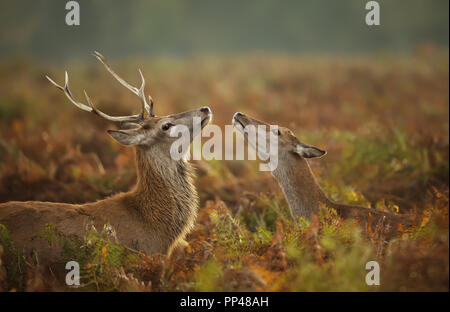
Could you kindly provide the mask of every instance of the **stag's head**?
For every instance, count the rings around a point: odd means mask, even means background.
[[[153,99],[149,95],[147,103],[144,89],[145,87],[145,78],[140,70],[141,85],[139,89],[129,84],[114,72],[100,53],[96,52],[93,55],[102,63],[110,74],[120,83],[140,98],[140,114],[125,116],[111,116],[104,113],[95,107],[85,90],[84,92],[87,105],[76,100],[69,89],[68,76],[67,71],[65,74],[65,85],[61,86],[47,76],[46,77],[52,84],[65,93],[66,97],[76,106],[85,111],[93,113],[105,119],[116,123],[119,129],[117,130],[108,130],[108,132],[115,140],[124,145],[131,145],[147,149],[157,149],[163,152],[169,152],[171,144],[179,138],[173,135],[173,128],[180,125],[189,130],[191,140],[198,134],[194,130],[194,122],[199,121],[200,130],[212,119],[212,113],[208,106],[176,114],[165,116],[156,116],[153,111],[154,105]]]

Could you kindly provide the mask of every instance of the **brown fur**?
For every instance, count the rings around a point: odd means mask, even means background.
[[[280,135],[278,137],[278,165],[272,173],[279,183],[287,199],[293,217],[303,217],[307,219],[311,219],[312,214],[318,215],[321,206],[335,209],[342,218],[357,218],[364,223],[370,222],[373,224],[378,224],[382,222],[386,225],[395,230],[397,223],[410,224],[409,216],[404,216],[355,205],[347,205],[336,203],[327,198],[317,181],[305,157],[319,157],[325,154],[324,151],[300,142],[288,128],[278,127]],[[244,127],[248,125],[266,125],[266,129],[269,129],[269,125],[238,112],[233,119],[234,124],[238,123]],[[303,155],[299,151],[298,145],[305,147],[309,147],[313,154],[317,152],[317,156]],[[247,134],[244,134],[245,139]]]
[[[137,172],[137,183],[133,189],[96,202],[81,205],[33,201],[25,202],[9,202],[0,204],[0,224],[6,225],[17,247],[23,248],[28,257],[33,250],[37,250],[40,262],[49,263],[58,261],[60,250],[52,246],[39,235],[47,224],[53,225],[57,231],[65,236],[74,235],[81,238],[85,233],[85,226],[92,221],[97,229],[101,230],[108,222],[116,232],[119,242],[128,247],[149,254],[158,253],[168,255],[177,248],[185,245],[184,237],[193,227],[197,215],[198,203],[197,193],[193,183],[193,176],[190,164],[184,160],[173,160],[169,153],[170,144],[176,139],[169,136],[162,126],[167,123],[187,125],[192,131],[192,117],[203,117],[206,124],[210,119],[211,113],[208,107],[165,117],[150,117],[138,123],[122,125],[122,130],[108,132],[117,140],[123,144],[134,144]]]
[[[292,153],[284,156],[288,159],[279,159],[279,163],[277,169],[272,172],[277,179],[288,201],[293,216],[303,217],[310,219],[312,214],[318,215],[320,207],[334,208],[340,216],[346,219],[351,218],[356,218],[364,224],[366,224],[370,221],[373,226],[383,222],[393,228],[399,223],[409,224],[408,219],[403,216],[365,207],[354,205],[347,205],[334,202],[327,197],[316,180],[306,159],[296,154]]]

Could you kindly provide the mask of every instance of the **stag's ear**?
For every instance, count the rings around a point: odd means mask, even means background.
[[[316,147],[307,145],[302,143],[296,143],[294,152],[301,156],[302,157],[307,158],[311,158],[320,157],[326,154],[326,151],[320,149]]]
[[[109,134],[118,142],[123,145],[135,145],[139,144],[141,139],[141,135],[136,132],[135,129],[130,129],[126,130],[107,130],[108,134]]]

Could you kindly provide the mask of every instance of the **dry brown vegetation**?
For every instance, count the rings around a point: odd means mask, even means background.
[[[275,180],[270,174],[258,171],[257,161],[200,161],[195,163],[201,204],[196,228],[188,237],[189,245],[181,255],[168,260],[156,255],[143,255],[124,250],[112,236],[100,229],[88,229],[84,241],[67,244],[66,254],[83,264],[83,290],[224,291],[247,290],[295,291],[424,290],[448,291],[449,266],[448,217],[449,73],[448,52],[425,48],[410,55],[385,55],[352,58],[298,57],[279,55],[251,55],[224,58],[158,59],[151,62],[134,59],[113,65],[130,81],[138,81],[136,68],[141,67],[149,82],[148,88],[156,102],[155,112],[161,116],[209,104],[214,114],[214,124],[228,125],[234,112],[241,111],[271,123],[290,127],[302,141],[325,148],[328,152],[327,157],[309,162],[330,198],[341,202],[369,205],[376,208],[416,214],[419,220],[417,227],[401,229],[397,238],[386,242],[382,227],[361,232],[355,222],[343,222],[327,211],[310,222],[303,220],[301,229],[289,217],[286,202]],[[60,82],[66,67],[71,74],[72,91],[80,98],[84,87],[100,108],[110,114],[125,114],[138,107],[132,94],[122,88],[94,62],[62,66],[38,64],[24,59],[0,63],[0,202],[34,200],[79,203],[93,201],[130,188],[135,180],[132,151],[113,142],[105,132],[111,125],[96,116],[75,109],[43,76],[48,73]],[[0,250],[4,260],[0,264],[0,290],[60,290],[55,284],[43,279],[39,267],[17,256],[21,252],[7,239],[7,229],[1,229]],[[365,262],[376,259],[381,264],[381,286],[366,286],[365,281]]]

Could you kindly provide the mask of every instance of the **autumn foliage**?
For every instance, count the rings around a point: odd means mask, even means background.
[[[141,67],[149,83],[148,89],[155,101],[155,112],[161,116],[209,104],[214,114],[214,123],[223,126],[230,123],[234,112],[241,111],[271,123],[290,127],[302,141],[322,147],[328,151],[327,157],[309,162],[322,187],[333,200],[415,215],[417,226],[400,228],[397,237],[387,240],[383,226],[362,229],[355,220],[341,220],[333,212],[324,209],[311,220],[292,221],[286,201],[274,178],[268,173],[258,171],[258,161],[194,161],[197,177],[196,182],[201,201],[197,225],[187,238],[189,244],[185,250],[169,259],[156,255],[145,255],[121,246],[111,228],[97,229],[87,226],[85,238],[74,242],[60,237],[50,226],[41,232],[51,243],[64,245],[65,257],[82,263],[82,287],[70,288],[46,278],[38,262],[22,258],[20,249],[9,239],[7,228],[0,227],[0,290],[35,291],[55,290],[182,291],[448,291],[449,265],[448,217],[449,141],[449,73],[448,52],[424,46],[410,54],[369,56],[352,58],[300,57],[281,55],[246,55],[237,57],[140,60],[135,59],[113,65],[130,81],[138,81],[136,68]],[[39,64],[22,59],[0,64],[0,202],[34,200],[79,203],[93,201],[130,188],[136,179],[132,151],[113,142],[104,131],[114,126],[91,114],[76,109],[43,76],[48,74],[62,81],[65,67],[71,72],[71,89],[80,98],[85,87],[99,108],[112,115],[136,112],[139,108],[137,100],[94,63],[59,65]],[[381,286],[367,286],[365,264],[374,259],[381,265]]]

